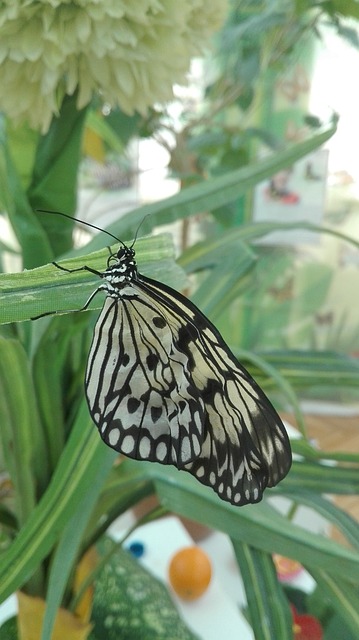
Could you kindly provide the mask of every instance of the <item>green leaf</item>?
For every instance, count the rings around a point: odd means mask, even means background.
[[[7,139],[3,121],[0,121],[0,203],[8,215],[15,234],[22,249],[23,267],[30,268],[35,267],[39,264],[49,262],[52,258],[52,251],[46,235],[42,227],[33,212],[23,188],[20,179],[9,151]]]
[[[128,234],[134,234],[141,223],[141,232],[145,233],[151,230],[154,226],[185,218],[202,211],[210,211],[233,201],[241,196],[258,183],[312,151],[329,139],[336,132],[336,124],[333,123],[309,139],[274,154],[268,158],[256,162],[238,170],[232,171],[222,176],[208,180],[187,188],[175,195],[158,202],[148,204],[130,212],[108,227],[108,231],[123,239]],[[88,250],[93,251],[101,247],[106,241],[100,233],[87,246]]]
[[[83,548],[85,552],[92,544],[96,543],[107,530],[110,525],[121,515],[145,498],[153,494],[154,490],[150,481],[141,477],[137,482],[137,472],[135,478],[131,477],[131,474],[126,473],[117,475],[113,468],[109,476],[99,497],[96,505],[90,519],[86,533],[83,540]]]
[[[120,137],[117,135],[115,130],[110,125],[105,117],[92,109],[87,113],[86,126],[94,132],[108,145],[111,150],[120,155],[123,154],[125,150],[125,146]]]
[[[341,0],[332,0],[332,5],[334,10],[345,17],[359,19],[359,2],[356,0],[345,0],[345,3]]]
[[[76,92],[71,96],[65,96],[58,117],[53,118],[48,132],[39,138],[34,164],[32,181],[28,191],[28,199],[33,210],[42,209],[60,211],[71,215],[76,210],[77,188],[77,176],[80,159],[82,137],[86,114],[86,108],[79,111],[76,104],[77,96]],[[65,226],[59,216],[42,216],[40,221],[48,236],[55,257],[62,254],[73,246],[72,235],[73,224],[69,221]]]
[[[70,274],[60,270],[51,264],[33,270],[15,274],[0,274],[0,324],[28,319],[49,312],[64,312],[72,310],[81,310],[88,298],[99,284],[99,279],[94,275],[85,271],[80,271]],[[136,242],[137,257],[140,270],[151,277],[161,279],[169,284],[182,286],[184,282],[183,272],[173,262],[173,248],[172,239],[168,234],[164,234],[149,238],[139,238]],[[71,259],[61,263],[64,267],[71,269],[81,268],[86,265],[101,272],[105,269],[109,255],[108,250],[102,250],[92,254]],[[103,295],[95,297],[89,308],[94,309],[102,307],[103,303]]]
[[[111,467],[115,456],[114,452],[109,449],[102,452],[102,462],[93,473],[89,480],[86,493],[78,495],[78,501],[81,506],[72,516],[66,524],[53,556],[49,578],[46,600],[47,604],[43,623],[42,640],[50,640],[57,611],[66,588],[68,580],[72,572],[79,553],[83,537],[92,511],[102,486]]]
[[[285,224],[276,222],[253,222],[240,225],[238,227],[229,229],[224,231],[209,242],[207,239],[197,243],[188,249],[186,251],[180,259],[181,266],[187,271],[188,265],[192,263],[197,264],[205,263],[210,264],[210,254],[221,250],[225,253],[228,242],[240,242],[248,244],[253,242],[275,231],[293,231],[299,229],[304,229],[316,234],[321,234],[330,235],[349,244],[358,249],[359,249],[359,242],[353,237],[330,228],[311,224],[306,222],[297,222]]]
[[[220,500],[209,488],[202,485],[189,475],[172,468],[149,463],[126,460],[122,463],[126,470],[140,466],[144,477],[152,481],[161,504],[169,510],[226,533],[233,539],[270,553],[276,552],[296,559],[304,565],[319,569],[324,569],[334,575],[343,576],[355,582],[359,582],[359,553],[354,550],[348,549],[325,537],[303,529],[289,521],[268,504],[265,500],[258,504],[237,508]],[[266,496],[274,495],[275,491],[266,489]],[[287,479],[291,477],[291,471]]]
[[[36,503],[36,497],[45,485],[47,478],[47,457],[33,384],[29,369],[27,355],[19,341],[12,339],[6,339],[0,336],[0,414],[2,418],[0,433],[1,444],[8,471],[11,477],[15,491],[17,517],[21,526],[32,513]]]
[[[83,399],[76,422],[47,490],[29,517],[15,540],[0,557],[0,602],[27,582],[29,578],[48,554],[58,540],[64,528],[83,500],[99,467],[108,465],[109,458],[114,458],[114,452],[102,443],[94,426],[89,416],[85,400]]]
[[[89,345],[83,353],[79,365],[79,372],[71,369],[71,356],[76,346],[81,349],[83,334],[88,337],[86,330],[89,318],[80,314],[52,318],[42,335],[38,343],[32,359],[32,370],[36,396],[42,423],[44,436],[46,440],[47,458],[51,472],[55,468],[64,446],[72,415],[74,402],[73,395],[77,396],[79,388],[82,388],[83,368]],[[36,330],[40,323],[31,326]],[[75,398],[75,405],[79,399]]]
[[[206,314],[210,316],[213,321],[239,294],[245,287],[243,280],[246,273],[253,267],[255,259],[252,253],[246,247],[244,251],[238,252],[232,252],[229,246],[228,251],[221,259],[211,270],[209,274],[201,283],[199,287],[191,297],[194,303]]]
[[[7,117],[6,121],[7,135],[9,150],[15,166],[23,188],[25,192],[31,179],[32,171],[36,149],[40,134],[25,123],[15,126],[11,119]]]
[[[147,137],[152,135],[155,127],[150,127],[150,131],[146,132],[143,131],[144,125],[148,120],[136,112],[132,115],[126,114],[116,107],[111,110],[109,114],[105,116],[106,121],[114,135],[117,141],[122,142],[124,148],[133,137]],[[158,123],[159,117],[156,117],[156,112],[152,112],[155,116],[155,122]],[[148,111],[151,113],[152,109]]]
[[[293,624],[288,602],[279,583],[271,555],[246,544],[231,540],[236,556],[247,599],[249,618],[256,640],[293,640]]]
[[[294,460],[290,473],[276,490],[279,492],[283,490],[287,495],[290,492],[293,496],[297,495],[297,490],[299,486],[301,490],[312,491],[319,493],[323,493],[341,495],[355,495],[359,493],[359,480],[358,465],[354,466],[338,466],[328,465],[324,459],[323,464],[305,461],[298,461]]]
[[[317,494],[313,491],[309,491],[303,490],[299,487],[296,494],[295,499],[296,504],[305,505],[310,508],[315,512],[323,516],[326,520],[339,529],[353,547],[359,550],[359,525],[357,521],[331,501]],[[281,490],[281,494],[285,496],[285,491]],[[288,494],[288,497],[293,498],[293,495]]]
[[[325,461],[325,460],[343,462],[351,462],[359,464],[359,453],[335,452],[329,452],[327,453],[319,449],[314,447],[307,441],[303,439],[296,439],[292,441],[292,448],[293,452],[298,454],[308,460],[312,460]]]
[[[342,640],[357,640],[357,634],[354,635],[352,632],[344,622],[341,616],[337,614],[329,616],[329,621],[327,618],[325,621],[325,633],[324,640],[338,640],[339,637]]]
[[[310,572],[325,596],[330,602],[340,617],[346,624],[353,633],[355,638],[359,637],[359,614],[358,610],[359,592],[358,584],[354,584],[344,577],[334,577],[328,571],[322,570],[318,571],[310,567]]]
[[[0,503],[0,524],[9,529],[13,532],[17,531],[18,527],[18,523],[17,519],[13,513],[4,505]]]
[[[245,243],[241,239],[232,229],[232,234],[225,232],[221,234],[217,234],[214,238],[206,238],[204,242],[199,242],[191,246],[181,253],[177,261],[188,274],[205,271],[207,269],[212,269],[220,266],[228,255],[240,258],[245,264],[254,261],[257,257],[254,251]]]
[[[278,350],[274,352],[268,351],[260,354],[270,364],[292,385],[298,389],[310,388],[314,386],[323,385],[328,385],[332,390],[341,387],[352,386],[357,388],[359,385],[359,363],[358,359],[339,353],[329,351],[295,350]],[[251,370],[253,375],[260,384],[262,384],[262,375],[260,370],[256,367]]]
[[[13,617],[9,618],[5,623],[1,625],[0,630],[0,640],[18,640],[18,636],[17,617],[13,616]]]

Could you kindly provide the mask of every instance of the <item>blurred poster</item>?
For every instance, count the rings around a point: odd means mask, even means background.
[[[286,224],[298,222],[306,222],[316,225],[321,225],[323,221],[325,201],[326,182],[327,178],[328,151],[320,149],[306,156],[291,166],[283,169],[256,187],[254,191],[253,210],[253,222],[274,222]],[[261,244],[311,244],[320,242],[320,235],[307,230],[299,228],[291,231],[274,231],[261,240]]]

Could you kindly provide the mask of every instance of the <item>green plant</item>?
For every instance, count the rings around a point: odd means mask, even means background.
[[[350,550],[320,536],[305,532],[278,513],[267,499],[258,505],[237,509],[220,502],[212,492],[176,470],[127,460],[113,467],[114,454],[103,445],[90,422],[82,392],[82,375],[93,319],[90,313],[71,316],[47,318],[35,323],[4,324],[0,345],[1,415],[5,417],[1,432],[4,457],[15,487],[15,503],[3,509],[0,516],[8,536],[8,545],[0,564],[0,599],[23,585],[31,592],[47,594],[47,612],[43,638],[48,638],[56,609],[62,600],[69,603],[72,567],[88,546],[98,539],[114,519],[145,496],[154,492],[165,508],[226,532],[232,539],[246,587],[251,619],[256,628],[256,637],[291,638],[291,618],[275,576],[271,555],[275,550],[296,558],[325,586],[333,604],[353,630],[359,628],[354,608],[359,560],[357,545],[358,526],[344,513],[322,497],[322,493],[358,493],[357,469],[358,457],[354,455],[342,459],[316,452],[305,440],[293,443],[294,451],[301,454],[289,476],[272,494],[287,496],[294,504],[307,504],[337,524],[353,545]],[[260,163],[190,188],[158,204],[142,207],[113,224],[108,230],[125,239],[130,237],[141,220],[147,232],[152,225],[185,217],[221,202],[228,202],[277,169],[316,146],[334,131],[329,127],[311,139]],[[273,225],[244,225],[235,233],[225,233],[209,242],[192,247],[181,256],[180,262],[188,273],[202,271],[201,286],[197,293],[202,299],[204,312],[211,314],[216,305],[216,295],[233,300],[241,293],[254,258],[253,251],[245,248],[249,241],[271,230]],[[48,310],[79,309],[96,282],[90,273],[61,274],[54,287],[54,266],[48,265],[37,269],[0,277],[1,322],[16,323]],[[181,286],[182,276],[169,260],[170,252],[168,236],[138,239],[136,246],[140,269],[156,278]],[[107,241],[97,235],[84,250],[72,250],[67,259],[69,267],[84,264],[101,269],[108,255],[106,250],[98,248]],[[274,372],[260,357],[253,363],[262,369],[262,381],[269,391],[280,387],[291,401],[293,396],[280,375],[267,377]],[[344,361],[343,372],[352,384],[357,381],[358,371]],[[240,256],[235,279],[232,265],[221,259],[223,253]],[[336,365],[336,360],[324,358],[322,365],[326,376]],[[292,355],[288,351],[275,363],[280,367],[287,363]],[[338,461],[329,476],[325,459]],[[252,354],[246,353],[243,359],[253,371]],[[266,625],[258,615],[258,609],[266,612]],[[101,301],[94,299],[94,307],[101,306]],[[310,370],[307,363],[304,370],[304,378]],[[270,608],[267,593],[273,594]],[[297,370],[301,361],[297,355]]]
[[[1,119],[0,200],[18,240],[24,273],[0,275],[0,436],[2,465],[11,478],[14,493],[0,509],[3,536],[0,560],[0,600],[19,588],[46,598],[47,606],[42,638],[49,640],[58,605],[74,609],[73,570],[86,550],[100,539],[114,519],[147,495],[155,493],[164,508],[226,532],[231,537],[246,586],[250,618],[258,640],[292,638],[291,616],[274,571],[271,555],[275,550],[300,560],[322,586],[333,606],[356,634],[359,624],[355,607],[358,582],[358,525],[321,495],[325,493],[358,493],[358,455],[330,455],[314,450],[304,438],[292,444],[298,457],[288,478],[271,495],[286,496],[292,505],[304,504],[316,510],[339,527],[352,545],[349,549],[317,535],[306,533],[277,511],[266,497],[262,504],[236,509],[219,501],[211,491],[173,469],[126,460],[114,465],[114,453],[103,445],[90,421],[83,395],[83,372],[94,320],[93,310],[101,306],[100,296],[95,298],[88,313],[68,315],[68,311],[79,309],[98,282],[90,273],[63,274],[49,264],[55,257],[65,259],[68,267],[88,265],[101,271],[107,259],[106,238],[100,233],[81,249],[73,247],[71,223],[35,212],[39,207],[71,213],[75,210],[76,182],[83,128],[87,115],[85,106],[80,110],[77,93],[65,97],[45,136]],[[184,273],[200,275],[200,285],[192,297],[210,317],[216,318],[223,303],[233,304],[247,289],[257,257],[251,242],[276,228],[270,224],[250,224],[234,229],[222,210],[229,230],[185,250],[179,260],[182,270],[175,265],[169,236],[137,239],[136,247],[139,266],[144,273],[179,288],[184,284]],[[131,239],[141,223],[141,233],[146,234],[159,224],[186,219],[194,214],[230,205],[256,184],[316,148],[335,132],[334,122],[300,144],[282,149],[274,156],[187,188],[171,198],[134,210],[107,229],[122,240]],[[239,352],[243,343],[237,327],[229,324],[222,327],[226,338],[267,390],[292,406],[301,420],[293,388],[329,380],[342,383],[356,387],[359,367],[335,354],[300,354],[288,351],[270,354],[266,359],[251,352]],[[58,315],[30,323],[29,318],[48,311],[59,311]],[[202,147],[194,140],[205,157],[208,139]],[[327,467],[326,461],[336,462],[336,467]],[[59,93],[63,95],[64,85],[60,82]]]

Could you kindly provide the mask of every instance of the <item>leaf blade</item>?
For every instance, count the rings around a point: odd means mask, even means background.
[[[279,583],[271,555],[246,544],[231,539],[237,560],[239,569],[246,593],[251,624],[256,640],[293,640],[292,618],[287,600]]]

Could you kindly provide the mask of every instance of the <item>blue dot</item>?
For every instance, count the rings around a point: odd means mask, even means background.
[[[129,545],[128,549],[132,555],[136,558],[139,558],[143,556],[145,549],[145,547],[143,543],[138,541],[135,541]]]

